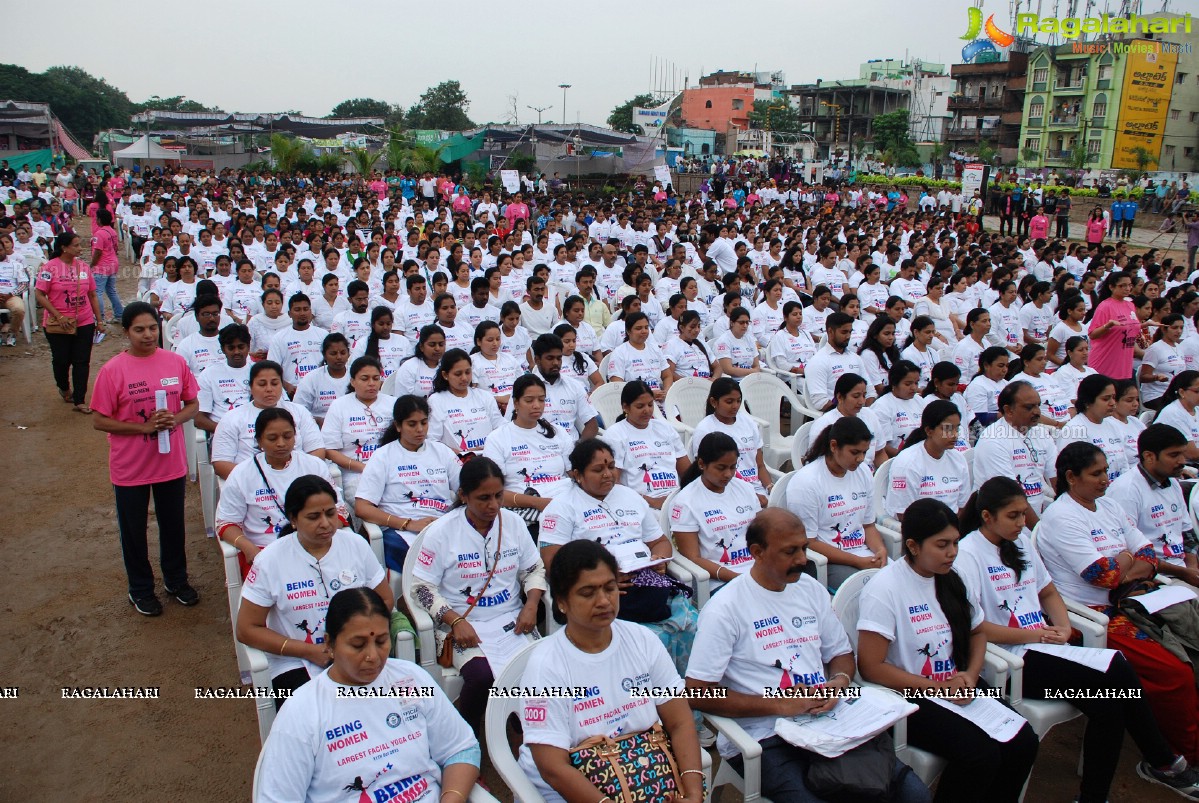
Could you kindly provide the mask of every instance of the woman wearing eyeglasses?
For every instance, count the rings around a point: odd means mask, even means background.
[[[390,610],[394,603],[384,570],[364,539],[344,527],[338,516],[336,493],[328,481],[318,476],[306,475],[293,480],[284,497],[282,512],[288,522],[275,540],[258,553],[244,583],[236,628],[237,640],[266,653],[274,689],[295,691],[331,663],[325,642],[325,622],[331,596],[344,588],[372,587]],[[285,701],[276,699],[277,709]]]

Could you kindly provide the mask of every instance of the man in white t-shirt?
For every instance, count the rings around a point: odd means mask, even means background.
[[[999,394],[997,401],[1000,418],[982,432],[975,446],[973,469],[973,487],[976,492],[986,480],[999,476],[1014,478],[1023,485],[1030,509],[1027,513],[1029,527],[1035,526],[1044,507],[1052,497],[1052,485],[1056,472],[1057,449],[1051,436],[1038,423],[1041,413],[1041,398],[1031,384],[1021,380],[1010,383]]]
[[[828,593],[815,579],[805,575],[807,538],[801,520],[786,509],[772,508],[759,512],[746,530],[746,541],[754,562],[749,571],[730,581],[702,610],[686,674],[687,688],[723,691],[722,697],[698,697],[691,702],[696,710],[734,718],[762,747],[762,795],[777,800],[814,800],[804,781],[813,754],[784,741],[775,731],[776,721],[804,714],[815,715],[831,711],[840,701],[836,693],[850,687],[856,663],[848,637],[831,607]],[[897,788],[890,801],[926,801],[931,798],[924,784],[896,758],[891,773]],[[722,756],[742,772],[744,759],[723,736],[717,745]],[[830,696],[804,694],[816,690],[831,692]]]
[[[852,331],[853,319],[845,312],[830,313],[826,320],[827,343],[815,353],[806,368],[806,382],[809,399],[816,410],[824,410],[832,406],[834,399],[833,391],[837,381],[844,373],[851,372],[863,377],[868,376],[860,355],[851,352],[848,347]],[[877,395],[868,382],[867,387],[868,398]]]
[[[1186,462],[1187,436],[1171,426],[1164,424],[1152,424],[1139,435],[1137,444],[1140,461],[1134,469],[1123,473],[1108,488],[1107,495],[1119,504],[1153,545],[1158,557],[1159,574],[1175,578],[1194,587],[1199,587],[1199,562],[1196,557],[1196,537],[1179,480]]]
[[[561,375],[563,345],[560,338],[552,334],[538,336],[533,342],[534,372],[546,382],[546,393],[544,417],[555,426],[559,427],[575,440],[594,438],[598,432],[599,414],[588,398],[586,389],[582,383],[571,377]],[[510,404],[508,413],[511,418],[512,408]]]

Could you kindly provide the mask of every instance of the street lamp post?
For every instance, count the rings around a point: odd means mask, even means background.
[[[573,138],[573,142],[576,159],[576,186],[581,192],[581,149],[583,140],[580,134],[576,132]]]
[[[552,106],[538,107],[527,104],[527,108],[534,111],[538,113],[538,124],[540,125],[542,121],[542,113],[546,110],[550,109]]]
[[[572,85],[566,83],[562,83],[558,85],[563,91],[562,116],[562,124],[566,124],[566,95],[567,91]]]

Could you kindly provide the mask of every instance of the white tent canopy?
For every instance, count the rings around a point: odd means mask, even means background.
[[[162,147],[145,136],[141,137],[126,148],[113,152],[112,157],[114,161],[124,160],[163,161],[177,161],[180,157],[179,152],[170,150]]]

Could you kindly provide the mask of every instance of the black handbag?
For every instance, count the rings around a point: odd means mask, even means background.
[[[905,766],[900,774],[893,778],[896,759],[893,740],[890,732],[883,732],[861,745],[835,758],[828,758],[812,753],[805,775],[805,785],[812,794],[831,803],[881,803],[890,800],[901,779],[911,769]]]
[[[690,588],[666,575],[659,574],[651,568],[645,568],[632,573],[630,579],[633,584],[620,598],[619,619],[642,624],[657,623],[669,618],[671,614],[671,602],[677,594],[682,593],[690,596]]]

